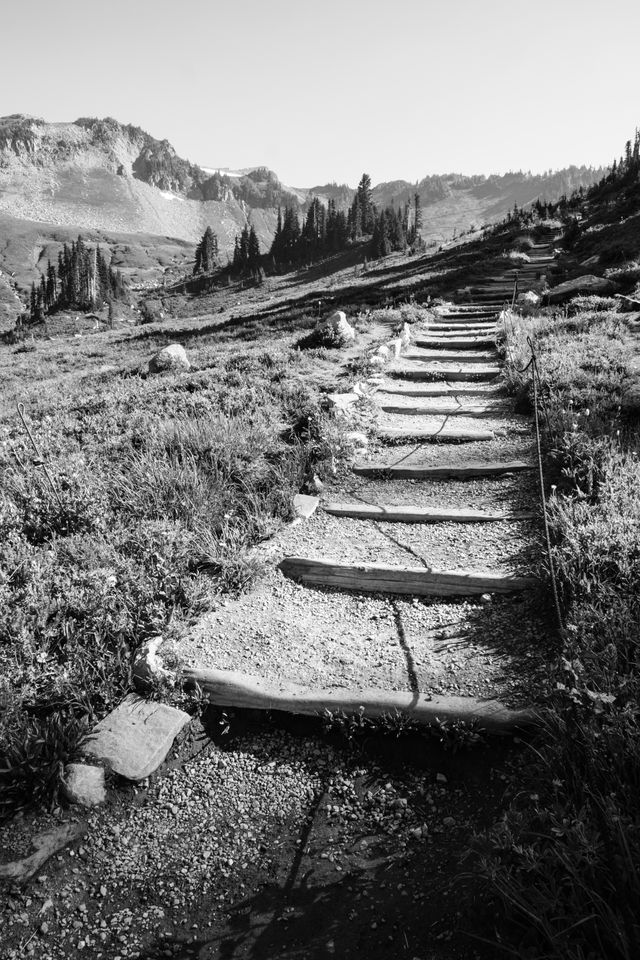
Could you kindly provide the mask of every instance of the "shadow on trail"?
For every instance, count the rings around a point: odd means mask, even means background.
[[[368,769],[361,789],[382,790],[386,781],[410,768],[427,771],[432,781],[437,770],[446,786],[440,814],[454,814],[462,828],[435,830],[430,839],[403,846],[393,841],[393,832],[363,828],[352,831],[344,843],[336,842],[343,828],[324,814],[325,791],[310,801],[303,824],[290,832],[284,823],[275,841],[282,853],[265,868],[251,864],[241,876],[245,889],[252,891],[220,910],[215,897],[173,918],[174,929],[182,923],[183,931],[159,939],[138,956],[143,960],[158,960],[168,957],[203,960],[347,960],[427,957],[436,960],[472,955],[480,960],[494,960],[495,950],[482,944],[480,937],[491,939],[491,923],[484,885],[473,874],[467,861],[473,831],[492,824],[503,801],[502,773],[513,752],[512,745],[494,741],[454,751],[444,748],[436,739],[410,735],[400,738],[372,734],[352,745],[339,740],[343,749],[356,752],[358,764]],[[318,729],[318,720],[273,715],[273,722],[293,736],[305,738]],[[245,720],[245,730],[265,723]],[[425,820],[430,807],[424,799]]]

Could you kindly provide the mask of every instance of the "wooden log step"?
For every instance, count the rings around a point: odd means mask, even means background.
[[[401,441],[420,440],[432,442],[483,442],[495,439],[494,430],[477,428],[476,429],[447,426],[443,424],[436,428],[411,427],[393,428],[382,427],[377,433],[380,439],[396,442]]]
[[[403,359],[424,362],[455,363],[470,363],[483,364],[490,363],[496,359],[497,355],[497,351],[491,351],[473,352],[442,350],[444,351],[427,351],[420,353],[413,351],[405,354]]]
[[[494,323],[475,327],[464,324],[439,324],[427,328],[425,332],[437,336],[445,335],[461,337],[484,336],[490,336],[497,331],[497,327]]]
[[[278,567],[285,576],[309,584],[320,586],[332,586],[358,592],[377,592],[419,596],[464,596],[488,593],[509,593],[522,591],[535,586],[537,582],[534,578],[487,571],[477,572],[464,570],[446,571],[422,567],[409,567],[372,563],[357,565],[291,556],[283,559]]]
[[[438,406],[428,403],[404,406],[384,403],[379,406],[384,413],[412,416],[443,416],[450,417],[460,416],[472,418],[498,416],[505,412],[503,406],[452,404]]]
[[[197,685],[212,703],[219,707],[285,712],[297,715],[326,716],[327,711],[350,715],[363,715],[369,718],[401,715],[420,725],[440,724],[445,721],[473,724],[495,735],[507,735],[523,731],[539,723],[536,713],[531,709],[512,709],[495,700],[453,696],[433,696],[407,691],[386,691],[373,688],[340,690],[318,688],[311,690],[301,685],[287,681],[276,684],[263,678],[234,671],[187,668],[182,673],[183,682],[189,685]]]
[[[455,368],[446,366],[442,366],[419,369],[389,369],[389,375],[398,378],[415,381],[445,380],[453,382],[475,380],[492,380],[500,374],[500,366],[487,366],[469,369]]]
[[[380,505],[364,503],[350,503],[330,502],[323,505],[324,511],[335,516],[371,520],[417,524],[426,524],[447,522],[466,523],[478,523],[511,520],[526,520],[534,518],[534,513],[510,513],[503,511],[485,511],[467,507],[447,507],[443,508],[394,505]]]
[[[506,396],[501,386],[491,387],[475,387],[464,384],[457,386],[446,385],[440,386],[436,383],[428,386],[394,386],[392,383],[381,388],[381,393],[397,396],[433,398],[442,397],[458,397],[462,398],[473,397],[485,397]]]
[[[498,462],[469,461],[461,463],[432,465],[407,463],[403,457],[396,463],[386,463],[382,461],[375,461],[353,464],[352,469],[357,475],[366,476],[387,476],[400,479],[466,479],[480,477],[497,477],[509,474],[533,470],[533,464],[518,460]]]
[[[488,336],[469,337],[465,338],[458,336],[451,336],[441,335],[440,337],[420,338],[413,340],[414,345],[419,348],[429,349],[446,348],[444,349],[470,350],[484,346],[491,346],[495,345],[495,338]]]

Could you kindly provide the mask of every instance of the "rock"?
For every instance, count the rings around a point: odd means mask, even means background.
[[[190,721],[189,715],[182,711],[166,705],[144,700],[131,693],[106,717],[96,725],[81,749],[82,754],[98,759],[117,774],[133,781],[142,780],[154,772],[164,759],[181,729]]]
[[[346,441],[355,446],[360,447],[367,447],[369,443],[368,436],[364,433],[356,431],[348,431],[344,436]]]
[[[370,366],[379,368],[380,369],[385,366],[386,361],[384,357],[377,355],[372,355],[369,360]]]
[[[171,672],[165,669],[162,661],[157,652],[164,639],[160,636],[151,639],[141,646],[134,661],[133,672],[134,679],[143,684],[148,684],[159,681],[174,681],[175,677]]]
[[[534,306],[540,304],[541,297],[533,291],[528,291],[523,293],[518,296],[518,302],[524,304]]]
[[[409,324],[405,322],[403,325],[401,333],[400,338],[403,344],[408,344],[411,339],[411,329]]]
[[[484,604],[488,604],[492,603],[492,598],[491,594],[485,593],[486,594],[482,594],[480,598],[480,602]]]
[[[191,364],[183,347],[179,344],[170,344],[157,353],[149,362],[149,371],[152,373],[183,370],[187,371],[191,369]]]
[[[385,345],[379,346],[376,351],[376,354],[386,359],[389,358],[390,352],[389,347]]]
[[[322,491],[324,487],[323,483],[317,475],[315,473],[310,483],[311,488],[315,490],[318,494]]]
[[[104,769],[102,767],[77,763],[68,763],[65,768],[62,784],[63,792],[69,801],[87,807],[97,806],[106,800],[106,795]]]
[[[316,328],[317,334],[322,341],[338,346],[345,346],[354,341],[356,337],[355,329],[347,322],[346,314],[342,311],[336,311],[329,317],[319,323]]]
[[[600,255],[596,254],[581,262],[581,266],[593,266],[599,263],[599,256]]]
[[[349,413],[353,404],[357,402],[361,397],[360,393],[352,392],[351,393],[337,394],[336,393],[328,395],[328,399],[331,406],[335,413]]]
[[[293,503],[294,510],[298,518],[306,519],[310,518],[316,510],[319,504],[319,498],[302,494],[298,494],[294,496]]]
[[[569,298],[575,295],[583,293],[599,293],[608,291],[612,288],[610,281],[604,278],[591,275],[586,275],[564,282],[553,288],[548,292],[547,297],[549,303],[560,303]]]
[[[400,357],[403,343],[401,338],[397,338],[389,342],[388,346],[394,357],[396,358]]]

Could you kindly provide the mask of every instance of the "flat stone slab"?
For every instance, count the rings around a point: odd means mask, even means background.
[[[82,747],[80,752],[99,760],[113,772],[130,780],[136,781],[146,778],[162,763],[179,732],[191,719],[188,714],[171,706],[144,700],[131,693],[106,717],[98,723]]]

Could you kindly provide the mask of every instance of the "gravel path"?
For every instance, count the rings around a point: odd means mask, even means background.
[[[544,675],[550,633],[539,611],[541,605],[536,595],[468,599],[402,598],[382,594],[345,592],[329,587],[307,587],[285,578],[277,566],[287,555],[357,565],[367,563],[523,575],[535,573],[541,566],[540,525],[538,519],[506,519],[488,523],[399,523],[331,516],[321,509],[326,501],[483,508],[513,512],[538,510],[535,475],[527,473],[475,480],[416,481],[361,477],[344,467],[322,493],[320,508],[310,520],[287,528],[270,547],[265,575],[252,593],[224,603],[205,617],[189,635],[164,648],[164,656],[185,665],[243,671],[277,683],[295,682],[311,689],[370,688],[495,697],[511,704],[531,702]],[[490,385],[483,387],[497,407],[488,418],[412,416],[374,411],[394,398],[385,388],[402,382],[383,376],[380,389],[373,395],[373,422],[378,428],[436,427],[446,421],[458,427],[487,427],[495,432],[494,440],[468,443],[415,443],[383,444],[375,439],[360,463],[398,463],[453,464],[468,461],[534,460],[530,421],[514,413],[511,401]],[[402,397],[399,405],[416,402]]]

